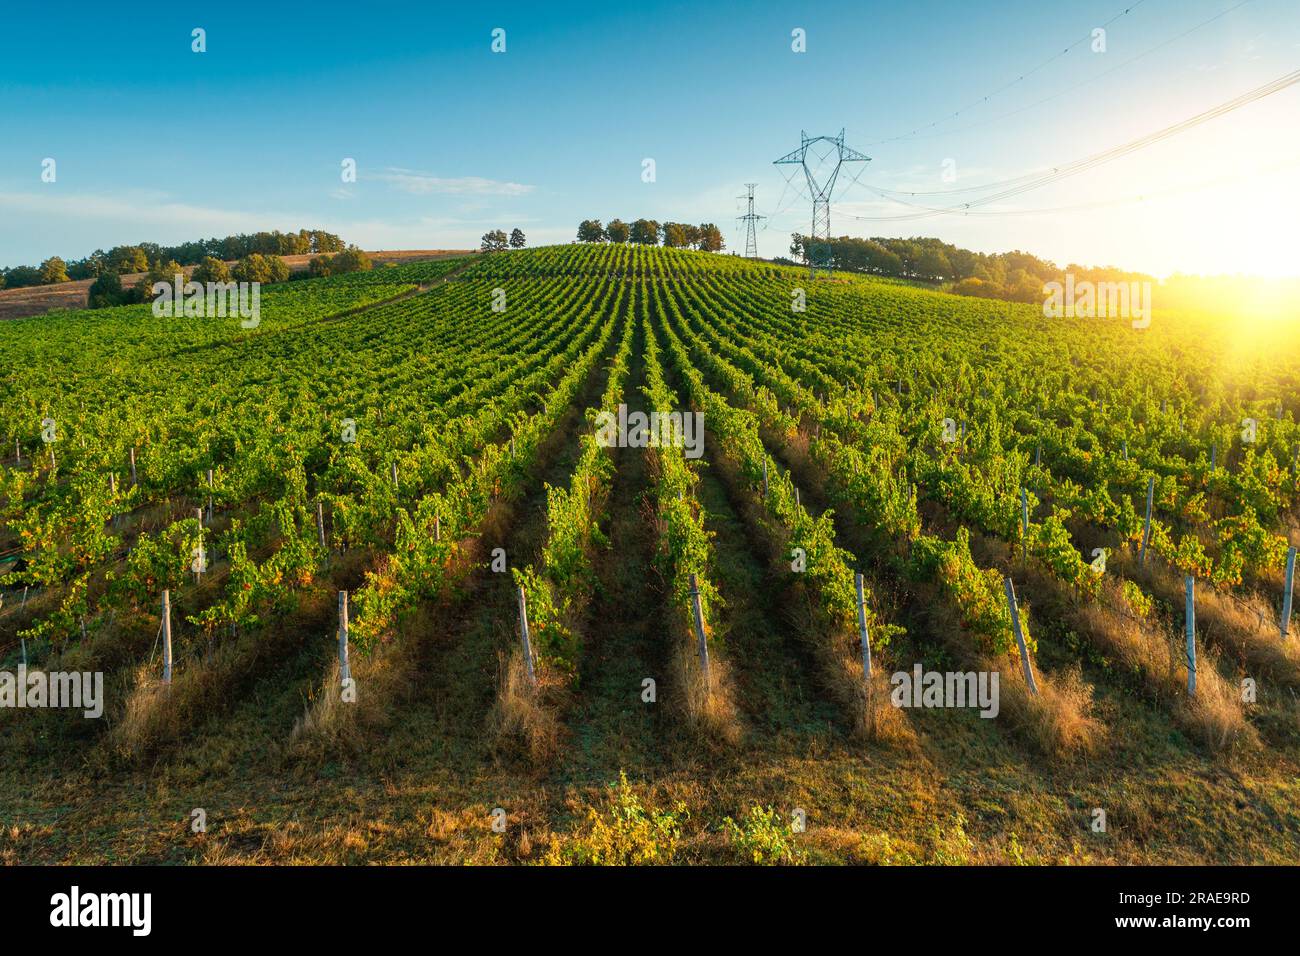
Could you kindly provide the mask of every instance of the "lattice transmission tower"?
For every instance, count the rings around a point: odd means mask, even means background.
[[[746,240],[744,256],[748,258],[757,258],[756,225],[757,220],[767,217],[756,214],[754,204],[755,199],[754,194],[757,183],[747,183],[747,196],[736,197],[748,200],[747,214],[739,217],[739,220],[746,223]]]
[[[842,128],[838,136],[821,136],[811,137],[801,130],[801,147],[774,161],[775,165],[801,165],[806,177],[809,194],[813,203],[811,232],[804,251],[813,275],[820,266],[830,271],[830,204],[841,167],[846,163],[868,163],[871,158],[843,144],[845,132]],[[809,166],[809,152],[813,153],[815,169]]]

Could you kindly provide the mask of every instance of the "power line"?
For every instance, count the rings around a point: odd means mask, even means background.
[[[1133,141],[1093,155],[1054,168],[1050,171],[1031,177],[1024,176],[989,184],[987,188],[1006,187],[999,192],[955,206],[943,208],[919,207],[925,211],[920,213],[886,217],[855,217],[867,221],[894,221],[902,219],[919,219],[948,214],[961,214],[968,210],[1015,196],[1078,174],[1127,155],[1233,111],[1300,82],[1300,70],[1296,70],[1213,108]],[[865,184],[870,190],[881,192],[875,187]]]
[[[1233,12],[1253,0],[1239,0],[1241,1],[1190,28],[1102,72],[1027,105],[963,127],[922,135],[932,137],[939,137],[979,128],[1036,108],[1131,65],[1135,62],[1176,42]],[[974,186],[958,187],[942,190],[883,190],[909,196],[946,195],[988,189],[988,183]],[[1025,179],[1035,174],[1026,174]]]
[[[1194,192],[1231,182],[1236,182],[1264,174],[1300,165],[1300,154],[1283,161],[1241,173],[1204,180],[1188,185],[1152,191],[1128,197],[1053,207],[1042,207],[1030,209],[996,210],[975,209],[959,214],[991,217],[1031,215],[1077,211],[1141,203],[1154,199]],[[953,210],[920,206],[891,197],[864,184],[864,187],[876,192],[888,201],[921,209],[934,214],[950,214]],[[837,214],[847,218],[868,221],[882,221],[884,217],[861,217],[837,210]],[[923,216],[912,214],[892,218],[904,219],[929,218]]]
[[[766,231],[772,224],[773,220],[780,216],[796,202],[802,198],[806,201],[811,201],[810,197],[806,196],[801,188],[796,187],[795,194],[791,196],[790,201],[782,205],[782,201],[789,191],[796,173],[791,172],[788,176],[782,170],[782,174],[785,179],[785,185],[778,200],[776,211],[767,214],[767,221],[760,231]]]
[[[942,123],[947,122],[980,105],[1026,79],[1067,54],[1077,46],[1092,39],[1092,30],[1087,34],[1074,41],[1060,51],[1014,79],[953,113],[919,127],[907,133],[868,143],[869,146],[893,142],[913,137]],[[1102,29],[1108,28],[1112,24],[1143,4],[1146,0],[1136,0],[1124,10],[1102,24]]]

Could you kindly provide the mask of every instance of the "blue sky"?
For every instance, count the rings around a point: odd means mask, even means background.
[[[798,146],[800,129],[816,134],[847,130],[847,142],[873,157],[861,180],[877,188],[940,190],[1003,179],[1099,152],[1205,110],[1300,66],[1300,6],[1292,0],[1252,0],[1180,39],[1174,39],[1241,0],[1056,0],[976,5],[956,2],[575,5],[315,4],[275,10],[268,4],[137,4],[127,12],[96,5],[10,6],[0,42],[0,264],[11,265],[141,240],[167,242],[267,228],[325,227],[368,248],[466,247],[489,228],[521,226],[532,243],[569,241],[580,218],[645,217],[719,223],[731,248],[744,241],[735,220],[744,182],[757,182],[758,211],[775,214],[759,237],[763,255],[783,253],[792,230],[807,230],[809,208],[770,161]],[[852,219],[908,212],[859,185],[842,192],[832,212],[832,232],[862,235],[934,235],[984,252],[1020,248],[1057,260],[1169,271],[1300,273],[1290,234],[1300,214],[1300,85],[1139,153],[993,207],[1000,214],[886,223]],[[1104,54],[1083,43],[1043,63],[1129,7],[1108,29]],[[1034,215],[1022,213],[1139,196],[1145,202]],[[194,27],[207,30],[207,53],[190,52]],[[356,159],[358,182],[342,183],[340,162]],[[41,182],[41,161],[57,160],[57,182]],[[894,138],[968,107],[923,135]],[[491,52],[492,29],[506,30],[506,53]],[[794,28],[806,30],[807,52],[790,49]],[[641,181],[644,158],[655,159],[656,182]]]

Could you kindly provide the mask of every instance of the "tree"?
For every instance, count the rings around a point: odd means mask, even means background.
[[[109,266],[107,256],[102,250],[96,250],[95,252],[83,259],[70,262],[68,268],[69,277],[74,280],[79,280],[89,278],[96,278],[104,272]]]
[[[863,267],[865,271],[883,275],[899,276],[903,275],[903,263],[899,256],[875,240],[868,240],[864,243],[863,250],[864,254]]]
[[[240,282],[255,282],[263,284],[286,281],[289,276],[288,265],[276,255],[265,255],[255,252],[248,255],[238,261],[231,273],[234,280]]]
[[[486,253],[500,251],[504,251],[508,245],[508,238],[503,230],[498,229],[487,232],[483,235],[480,250]]]
[[[306,246],[305,252],[328,253],[343,251],[345,247],[341,238],[333,234],[319,230],[300,229],[298,235],[304,242]]]
[[[525,235],[522,230],[517,227],[511,231],[509,239],[509,244],[511,248],[518,249],[524,248],[526,242]]]
[[[1017,269],[1010,277],[1004,290],[1005,296],[1013,301],[1029,303],[1039,302],[1043,301],[1043,281],[1025,269]]]
[[[962,279],[953,285],[951,291],[956,294],[986,298],[996,298],[999,292],[998,288],[979,278],[971,276]]]
[[[41,284],[55,284],[69,281],[66,265],[63,259],[54,256],[45,260],[39,268]]]
[[[929,246],[922,251],[916,265],[916,270],[919,277],[925,279],[948,279],[952,274],[952,267],[944,252]]]
[[[93,282],[88,291],[88,308],[95,309],[115,306],[124,304],[129,298],[128,294],[123,290],[119,273],[111,270],[103,273]]]
[[[605,230],[608,241],[615,243],[625,243],[629,241],[630,235],[630,227],[620,219],[616,219],[609,222]]]
[[[36,267],[28,266],[17,266],[6,270],[6,283],[8,287],[13,288],[32,286],[40,284],[40,272]]]
[[[648,245],[658,245],[660,225],[656,220],[638,219],[631,225],[630,241],[635,244]]]
[[[662,225],[663,245],[667,248],[682,248],[688,245],[686,227],[682,224],[669,222]]]
[[[713,223],[703,223],[697,229],[697,238],[695,243],[700,250],[708,252],[721,252],[725,246],[721,230]]]
[[[149,266],[149,259],[145,250],[140,246],[120,246],[112,248],[108,255],[112,267],[119,275],[145,272]]]
[[[325,277],[331,274],[331,256],[321,254],[313,257],[309,263],[309,275],[314,278]]]
[[[227,283],[232,281],[230,269],[225,262],[212,256],[205,256],[194,270],[191,276],[192,280],[203,284],[210,283]]]
[[[173,260],[163,261],[157,259],[136,284],[135,291],[135,301],[152,301],[154,296],[153,288],[156,283],[163,282],[170,285],[174,283],[177,274],[184,274],[184,268]]]
[[[606,240],[606,232],[599,220],[590,219],[582,221],[578,227],[577,238],[579,242],[601,242]]]
[[[329,261],[329,274],[342,274],[373,269],[373,263],[364,251],[353,245],[331,257]]]

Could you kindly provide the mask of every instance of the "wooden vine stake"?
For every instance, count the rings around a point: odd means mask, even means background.
[[[133,446],[130,450],[131,481],[133,487],[137,485],[136,450]]]
[[[349,657],[349,617],[348,592],[344,590],[338,592],[338,612],[339,616],[338,633],[338,654],[341,683],[345,683],[351,679]]]
[[[530,638],[527,615],[526,595],[523,587],[519,586],[517,590],[520,630],[523,656],[530,685],[536,687],[536,678],[533,654]]]
[[[323,502],[318,498],[316,512],[318,535],[319,543],[322,549],[327,548],[323,514]]]
[[[194,568],[196,583],[200,581],[203,571],[206,559],[204,549],[202,528],[204,523],[204,514],[202,506],[195,509],[199,527],[199,539],[198,552],[195,556],[194,563]]]
[[[864,579],[862,573],[857,573],[855,577],[856,593],[858,608],[858,621],[860,633],[863,676],[864,681],[870,682],[872,670],[868,628],[866,620],[866,604],[864,594]]]
[[[169,589],[164,589],[162,593],[162,628],[163,650],[163,682],[167,685],[171,685],[173,665],[171,621]]]
[[[1023,670],[1026,682],[1032,695],[1037,696],[1039,692],[1034,677],[1020,620],[1013,582],[1008,575],[1004,580],[1005,589],[1014,635],[1016,639]]]
[[[1154,476],[1149,479],[1147,496],[1144,529],[1140,553],[1140,563],[1144,564],[1149,543],[1151,528],[1151,519],[1153,503],[1154,487]]]
[[[711,687],[708,649],[705,632],[697,575],[693,573],[690,576],[690,593],[692,601],[700,662],[706,689]]]
[[[1290,547],[1287,553],[1281,621],[1280,628],[1283,641],[1288,637],[1289,625],[1292,609],[1295,573],[1297,557],[1297,547]]]
[[[1186,656],[1188,671],[1188,696],[1195,696],[1196,690],[1195,602],[1194,578],[1188,575],[1185,580],[1186,602],[1185,616],[1186,620]]]

